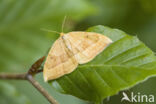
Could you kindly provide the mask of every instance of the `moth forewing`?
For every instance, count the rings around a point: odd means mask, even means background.
[[[65,43],[66,41],[67,46],[69,46],[75,57],[79,64],[83,64],[88,62],[90,61],[106,48],[108,45],[112,43],[112,40],[105,36],[101,34],[90,32],[71,32],[65,35],[64,36],[65,41],[66,39]]]
[[[43,75],[44,73],[44,80],[46,81],[58,78],[73,71],[77,66],[78,64],[75,58],[70,51],[65,48],[67,48],[62,40],[61,36],[60,38],[56,40],[49,52],[45,63],[44,66]]]

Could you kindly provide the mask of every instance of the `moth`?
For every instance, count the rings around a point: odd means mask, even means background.
[[[83,32],[77,31],[77,32],[61,33],[59,38],[55,41],[51,48],[49,52],[46,60],[44,66],[43,70],[44,80],[47,81],[55,79],[60,77],[66,74],[68,74],[72,72],[76,69],[79,64],[84,64],[89,62],[94,59],[97,55],[103,51],[108,45],[112,43],[112,40],[106,36],[103,35],[98,33],[90,32]]]

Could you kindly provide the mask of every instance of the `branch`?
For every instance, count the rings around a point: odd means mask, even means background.
[[[0,75],[0,79],[4,79],[15,80],[13,79],[20,80],[26,80],[26,74],[28,73],[18,74],[13,74],[1,73]]]
[[[27,78],[32,85],[41,93],[42,93],[42,94],[46,99],[47,97],[47,100],[53,104],[58,104],[56,100],[51,96],[49,94],[39,83],[35,80],[34,79],[31,75],[28,75]]]
[[[58,104],[58,103],[44,88],[32,77],[38,73],[42,72],[41,65],[43,62],[45,58],[46,57],[43,57],[41,58],[34,63],[28,71],[27,73],[18,74],[14,74],[0,73],[0,79],[6,80],[4,79],[15,80],[26,80],[30,82],[44,97],[52,104]]]

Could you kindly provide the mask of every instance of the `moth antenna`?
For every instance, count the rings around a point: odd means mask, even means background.
[[[59,32],[47,29],[43,28],[40,29],[43,31],[50,32],[60,34]]]
[[[63,21],[62,24],[62,31],[61,32],[63,33],[64,28],[67,16],[65,16]]]

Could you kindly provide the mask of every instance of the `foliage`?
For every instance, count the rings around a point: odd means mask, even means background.
[[[59,2],[58,0],[27,0],[1,0],[0,3],[1,10],[0,15],[0,36],[1,36],[0,40],[1,44],[0,43],[1,52],[0,57],[2,57],[0,60],[0,64],[2,68],[7,69],[13,69],[11,70],[20,69],[26,67],[32,63],[31,59],[39,56],[45,52],[50,44],[51,44],[45,36],[45,32],[44,32],[39,29],[48,27],[50,25],[51,30],[52,29],[57,30],[61,29],[61,24],[64,17],[67,13],[71,14],[69,15],[72,20],[79,20],[89,14],[92,9],[91,5],[89,5],[86,1],[80,0],[76,1],[79,3],[75,4],[73,0],[64,0],[63,2]],[[73,4],[75,5],[69,5],[69,2]],[[43,43],[41,44],[39,46],[39,43]]]
[[[113,44],[112,44],[108,47],[99,55],[92,61],[87,64],[81,65],[79,65],[77,69],[72,73],[68,75],[66,75],[52,82],[53,88],[54,86],[57,90],[66,94],[70,94],[78,97],[82,99],[100,103],[103,99],[109,96],[113,95],[126,88],[128,88],[143,80],[147,77],[152,75],[156,75],[156,58],[154,55],[154,53],[135,37],[127,35],[127,34],[119,30],[101,26],[97,26],[90,28],[88,31],[99,33],[103,34],[109,37],[113,40]]]
[[[0,0],[0,71],[11,72],[22,72],[28,70],[28,69],[32,63],[40,57],[44,55],[52,43],[52,37],[46,36],[47,32],[42,31],[39,29],[43,28],[47,28],[60,31],[61,27],[62,21],[65,15],[68,15],[69,19],[73,23],[82,19],[90,14],[92,10],[94,10],[93,6],[86,0],[77,0],[76,4],[75,1],[71,0],[64,0],[60,2],[59,0]],[[35,100],[31,103],[35,103],[39,102],[34,98],[40,97],[42,97],[39,101],[42,103],[46,103],[42,101],[43,97],[41,95],[35,95],[37,96],[31,95],[34,99]],[[28,86],[27,82],[22,88],[26,87],[22,92],[27,93],[27,92],[31,93],[29,88],[26,92],[23,91],[28,87]],[[15,95],[13,94],[8,95],[11,96],[15,99],[18,101],[19,97],[13,97]],[[3,93],[0,93],[0,97],[6,94],[7,95],[10,93],[6,91],[5,94],[1,95]],[[10,84],[5,84],[5,86],[9,85],[5,89],[9,88]],[[19,82],[16,86],[20,87]],[[71,27],[68,28],[72,28],[73,24]],[[6,98],[6,102],[8,101]],[[17,102],[16,101],[15,104],[17,104]],[[14,104],[14,103],[13,101],[12,104]]]
[[[51,30],[60,31],[63,18],[66,14],[69,19],[67,19],[67,24],[65,27],[65,31],[78,30],[83,30],[93,25],[97,25],[101,24],[122,29],[123,30],[138,36],[142,40],[151,48],[156,51],[155,43],[156,44],[155,38],[156,30],[155,32],[156,22],[156,2],[153,0],[0,0],[0,72],[21,72],[26,71],[35,60],[44,55],[51,46],[52,42],[56,39],[57,35],[45,32],[40,30],[40,28],[47,28]],[[24,102],[28,101],[23,99],[29,99],[31,104],[41,103],[42,104],[50,104],[28,83],[24,82],[12,81],[10,82],[6,81],[4,82],[0,81],[1,88],[5,88],[7,91],[0,93],[0,99],[5,97],[4,102],[10,103],[8,99],[12,98],[12,104],[18,104],[18,99],[21,98]],[[62,104],[81,104],[86,103],[75,98],[71,96],[65,96],[57,93],[50,88],[48,84],[43,82],[42,74],[36,77],[44,87]],[[142,85],[139,84],[139,89],[146,89],[148,93],[156,92],[154,89],[155,78],[147,81]],[[19,93],[17,97],[15,94],[9,93],[9,88],[14,89],[14,91]],[[116,100],[110,100],[112,104],[117,103]],[[148,90],[149,85],[153,89]],[[24,98],[19,96],[27,96]]]

